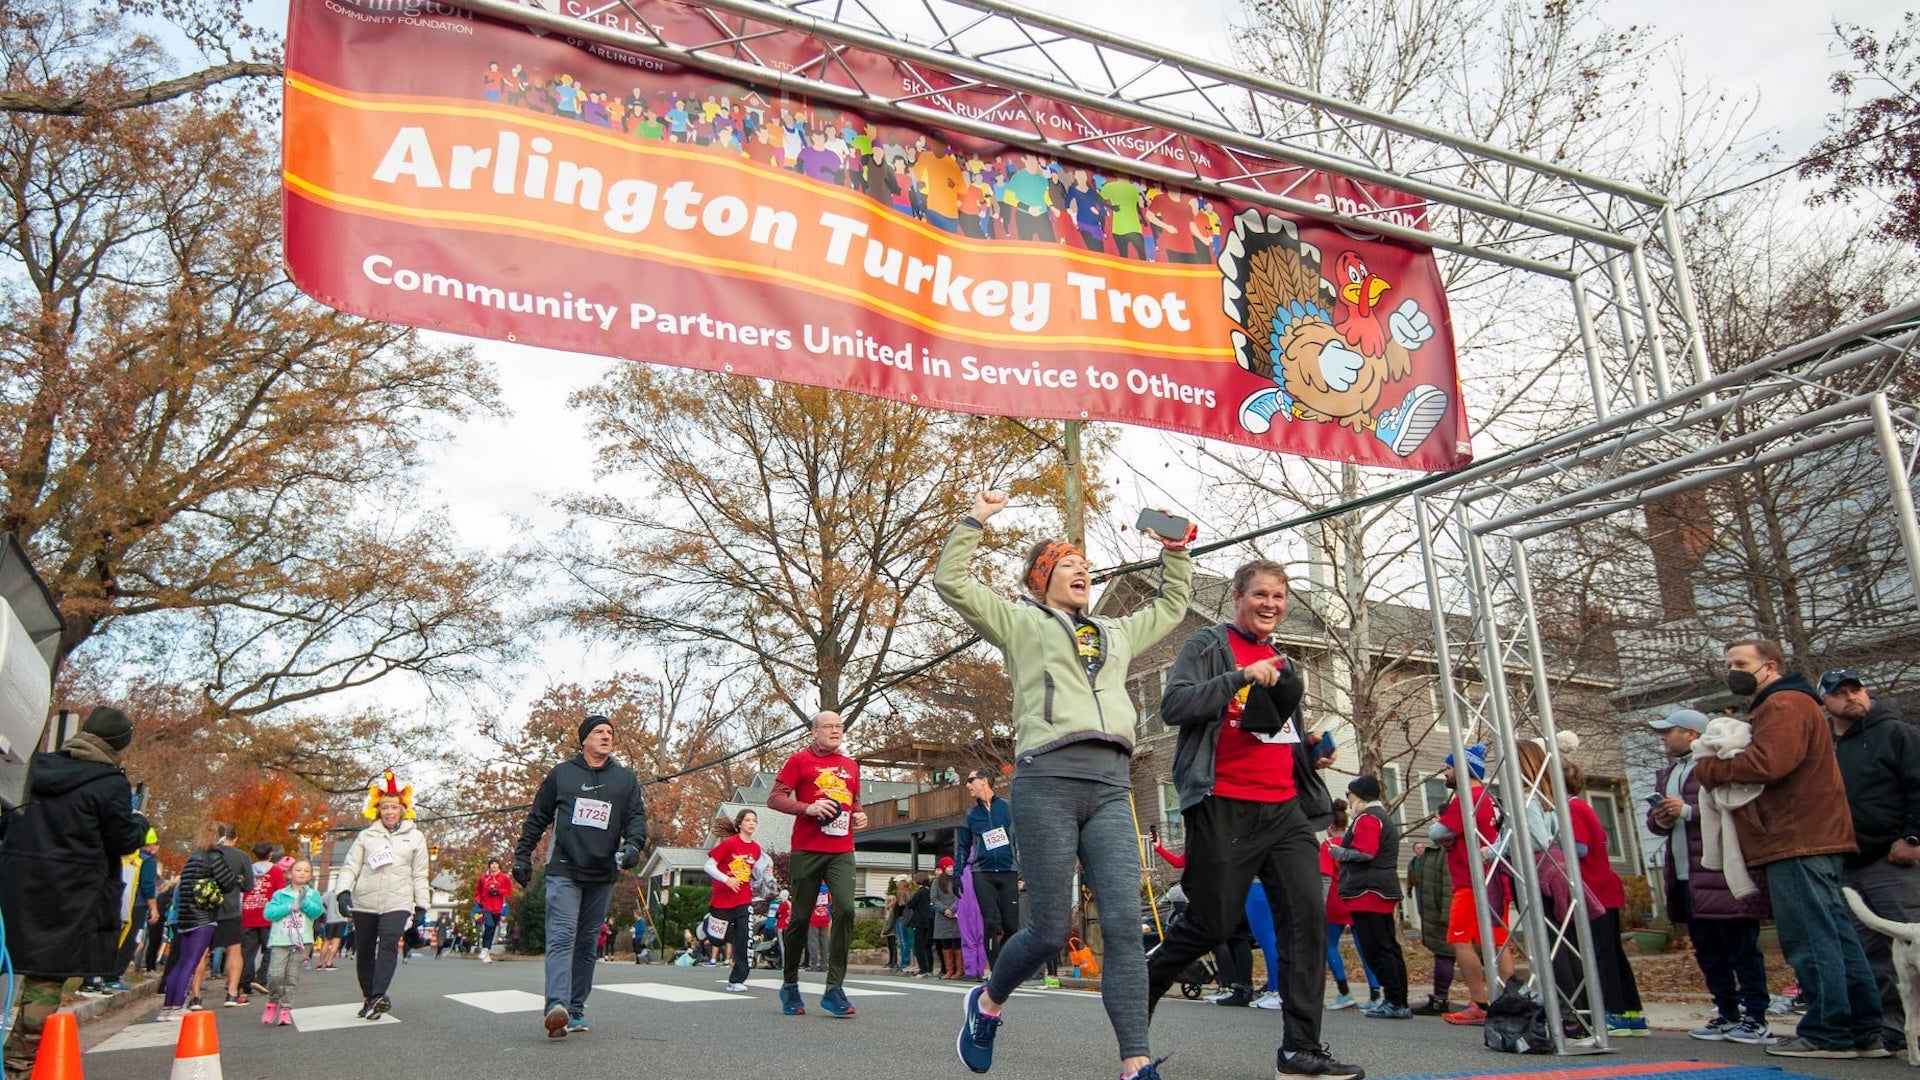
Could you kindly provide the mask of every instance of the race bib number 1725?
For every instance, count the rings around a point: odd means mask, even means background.
[[[610,828],[611,810],[611,803],[601,800],[580,798],[575,800],[572,824],[577,827],[590,827],[604,830]]]

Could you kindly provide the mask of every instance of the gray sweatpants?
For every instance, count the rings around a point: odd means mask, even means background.
[[[306,949],[298,946],[273,946],[268,949],[268,958],[265,971],[270,1001],[285,1007],[290,1007],[299,984],[301,972],[301,964],[306,955]]]
[[[1068,944],[1073,906],[1072,880],[1076,857],[1095,896],[1103,925],[1113,929],[1104,935],[1101,978],[1103,1003],[1116,1036],[1121,1059],[1149,1055],[1146,963],[1139,929],[1141,867],[1137,835],[1129,803],[1129,789],[1093,781],[1016,775],[1009,792],[1026,889],[1024,926],[1007,941],[992,972],[988,992],[995,1001],[1005,1002],[1020,984],[1038,972]]]

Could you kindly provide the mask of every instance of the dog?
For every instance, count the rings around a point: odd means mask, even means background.
[[[1843,896],[1857,920],[1864,926],[1890,939],[1895,981],[1902,1001],[1906,1042],[1906,1058],[1910,1066],[1920,1067],[1920,923],[1891,921],[1873,912],[1852,887],[1842,887]]]

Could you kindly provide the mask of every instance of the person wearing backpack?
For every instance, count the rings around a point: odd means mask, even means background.
[[[182,1010],[200,1010],[201,1006],[194,977],[211,944],[221,906],[228,891],[239,887],[240,880],[220,851],[221,824],[211,821],[203,823],[195,835],[194,848],[183,868],[175,890],[174,909],[175,944],[163,985],[163,1007],[157,1019],[164,1021],[175,1019]]]

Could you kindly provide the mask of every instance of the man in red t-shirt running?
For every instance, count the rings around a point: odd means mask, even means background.
[[[831,923],[826,962],[826,989],[821,998],[821,1007],[833,1016],[852,1017],[856,1012],[843,991],[855,904],[854,832],[867,827],[867,817],[859,800],[859,764],[841,752],[844,730],[840,714],[828,711],[817,714],[812,721],[813,744],[789,758],[779,772],[767,802],[769,809],[795,816],[791,839],[790,886],[794,897],[813,897],[824,883],[831,897]],[[783,936],[784,976],[779,998],[785,1015],[804,1014],[798,986],[798,970],[808,928],[808,922],[792,919]]]
[[[1157,1002],[1193,960],[1228,939],[1240,921],[1251,882],[1260,879],[1270,903],[1282,955],[1289,957],[1283,996],[1284,1036],[1276,1058],[1276,1074],[1362,1080],[1365,1070],[1335,1060],[1320,1039],[1325,977],[1325,928],[1316,834],[1333,820],[1332,802],[1305,732],[1299,706],[1304,687],[1294,664],[1274,640],[1287,606],[1288,578],[1280,564],[1260,559],[1240,566],[1232,580],[1233,622],[1204,628],[1183,647],[1171,670],[1161,703],[1162,720],[1178,731],[1173,772],[1188,837],[1182,885],[1190,906],[1149,960],[1149,1003]]]

